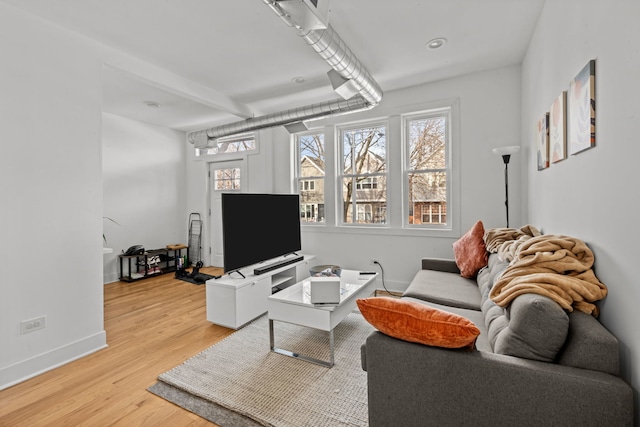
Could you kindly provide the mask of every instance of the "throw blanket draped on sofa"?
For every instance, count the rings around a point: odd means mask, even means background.
[[[592,270],[594,255],[585,243],[579,239],[560,235],[540,235],[520,242],[513,254],[514,258],[490,291],[490,297],[497,305],[505,307],[518,296],[525,293],[534,293],[547,296],[555,301],[568,311],[578,310],[598,317],[598,308],[593,302],[603,299],[607,294],[607,287],[599,281]]]
[[[490,229],[485,233],[484,238],[486,248],[489,253],[498,253],[499,259],[503,261],[509,261],[513,260],[516,251],[520,244],[527,240],[541,235],[540,231],[532,225],[526,225],[519,229],[507,228],[496,228]]]

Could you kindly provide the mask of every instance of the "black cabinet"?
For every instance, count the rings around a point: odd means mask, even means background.
[[[131,282],[169,272],[175,271],[179,260],[182,255],[182,248],[172,249],[167,248],[165,249],[146,250],[143,254],[133,255],[119,255],[120,280],[128,282]]]

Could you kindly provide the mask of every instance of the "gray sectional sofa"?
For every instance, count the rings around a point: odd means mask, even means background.
[[[440,348],[404,341],[374,330],[362,346],[362,368],[367,371],[369,419],[370,426],[535,426],[631,426],[634,422],[633,390],[620,376],[618,340],[593,316],[576,310],[568,313],[549,297],[529,293],[517,296],[506,309],[495,305],[488,295],[492,285],[508,265],[494,253],[489,256],[488,266],[479,272],[476,280],[462,278],[454,260],[422,259],[422,267],[402,297],[460,315],[474,322],[481,331],[474,350]]]

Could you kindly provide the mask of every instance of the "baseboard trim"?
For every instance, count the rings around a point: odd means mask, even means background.
[[[16,363],[0,369],[0,390],[2,390],[49,371],[96,352],[107,347],[106,338],[106,330],[93,335],[66,345]]]
[[[105,285],[111,283],[117,282],[120,280],[118,274],[108,274],[103,276],[103,284]]]

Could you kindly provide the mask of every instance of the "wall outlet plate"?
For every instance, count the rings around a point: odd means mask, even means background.
[[[25,334],[46,328],[46,316],[40,316],[40,317],[28,320],[22,321],[20,323],[20,335]]]

